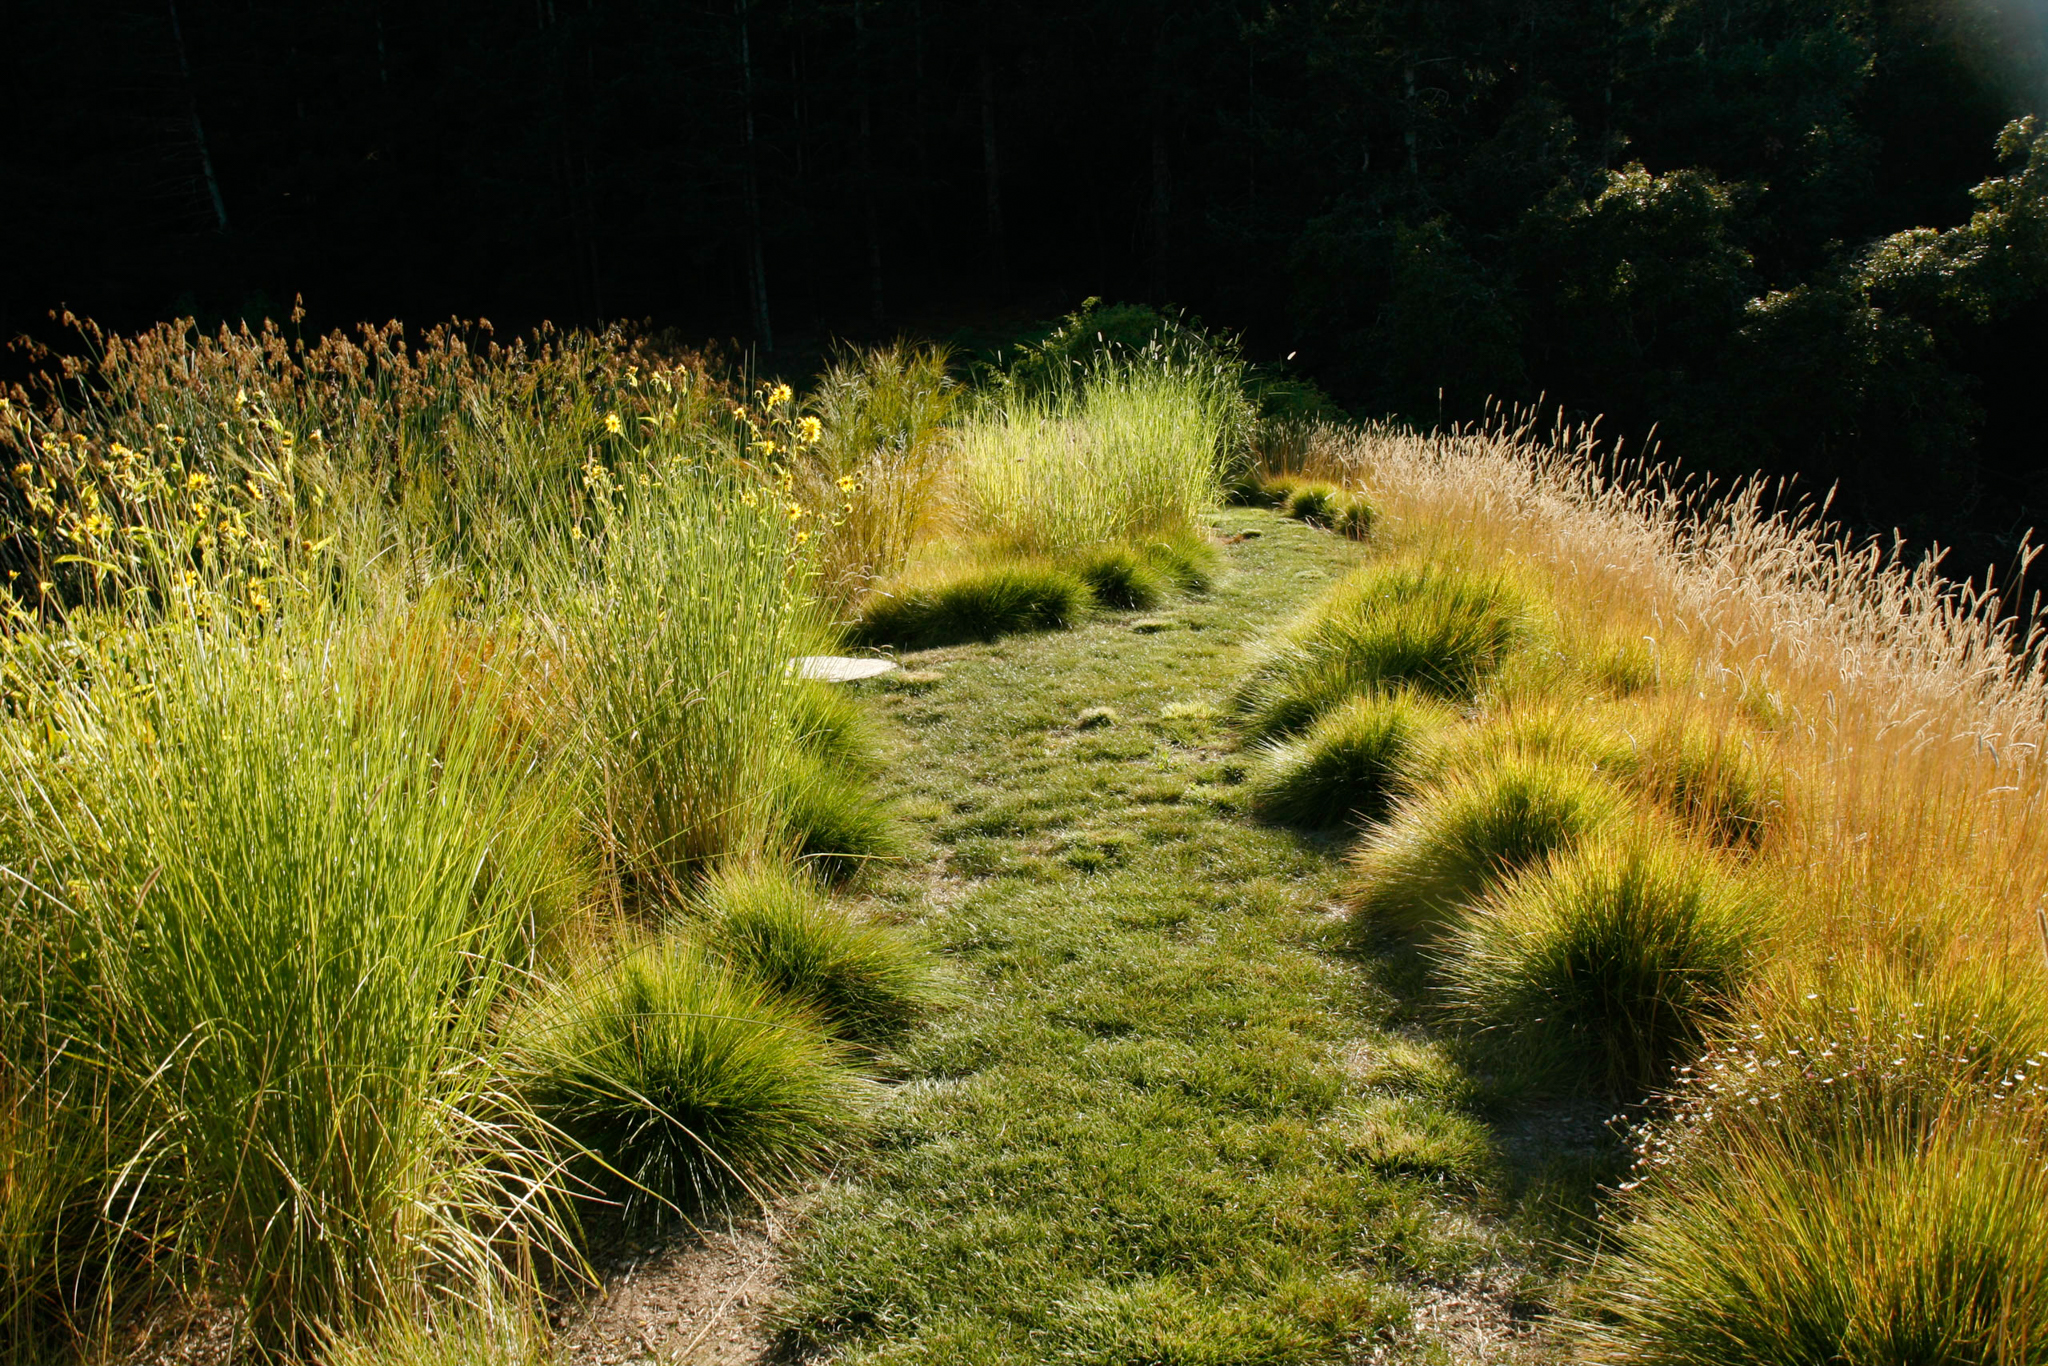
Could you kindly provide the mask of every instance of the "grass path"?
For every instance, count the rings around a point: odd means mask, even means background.
[[[1249,821],[1241,810],[1246,761],[1216,708],[1244,667],[1246,645],[1364,554],[1356,545],[1264,513],[1225,513],[1221,529],[1261,533],[1227,548],[1228,571],[1213,593],[1156,612],[1099,618],[1077,631],[923,653],[875,687],[899,741],[892,778],[917,831],[912,873],[883,879],[877,911],[918,922],[957,968],[962,1000],[905,1043],[878,1143],[834,1183],[799,1235],[786,1310],[793,1340],[857,1362],[1263,1363],[1454,1359],[1506,1324],[1498,1143],[1474,1116],[1481,1090],[1412,1026],[1393,971],[1344,953],[1333,850]]]

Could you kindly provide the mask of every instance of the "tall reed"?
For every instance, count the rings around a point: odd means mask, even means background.
[[[114,1277],[145,1269],[238,1304],[243,1331],[259,1349],[305,1351],[315,1325],[341,1326],[443,1295],[492,1295],[530,1276],[534,1255],[562,1241],[554,1210],[553,1158],[492,1060],[491,1014],[524,973],[532,947],[531,911],[550,869],[543,852],[566,812],[531,802],[536,757],[507,741],[495,702],[508,680],[484,675],[451,689],[445,659],[413,638],[381,639],[380,623],[328,619],[310,606],[292,620],[264,625],[202,616],[151,629],[126,660],[107,654],[56,674],[11,649],[6,663],[20,711],[7,728],[4,801],[22,847],[12,872],[41,934],[9,937],[8,952],[57,939],[68,952],[39,964],[47,984],[35,1030],[42,1086],[86,1087],[103,1167],[86,1175]]]
[[[1111,356],[1101,359],[1080,379],[1038,395],[998,389],[957,430],[959,496],[968,530],[992,536],[1007,548],[1030,554],[1054,553],[1104,541],[1142,542],[1186,532],[1219,495],[1226,428],[1224,407],[1203,373]]]

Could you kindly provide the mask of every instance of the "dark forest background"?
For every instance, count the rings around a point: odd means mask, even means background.
[[[1285,356],[1351,411],[1431,422],[1477,416],[1488,398],[1549,401],[1701,469],[1795,473],[1808,490],[1841,483],[1837,512],[1858,529],[1959,543],[1962,568],[2005,558],[2048,501],[2048,138],[2018,119],[2048,104],[2048,14],[2042,0],[1472,0],[1192,0],[1188,3],[980,0],[88,0],[0,3],[5,145],[0,332],[38,331],[58,304],[126,328],[185,313],[209,320],[284,313],[303,292],[314,328],[367,319],[489,316],[500,328],[641,318],[689,337],[729,337],[794,367],[829,340],[917,332],[994,338],[1091,295],[1184,306],[1243,335],[1254,358]]]

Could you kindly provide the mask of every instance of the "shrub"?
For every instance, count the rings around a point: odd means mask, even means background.
[[[1591,1077],[1622,1097],[1638,1097],[1703,1040],[1706,1023],[1726,1012],[1748,975],[1750,946],[1772,912],[1721,873],[1709,857],[1668,836],[1647,831],[1628,841],[1592,843],[1525,871],[1487,897],[1453,934],[1439,966],[1455,1010],[1474,1025],[1511,1032],[1517,1052],[1530,1045],[1550,1052],[1575,1077]]]
[[[710,950],[736,971],[765,983],[792,1002],[813,1009],[838,1035],[870,1042],[900,1031],[935,999],[933,960],[908,935],[892,928],[858,923],[830,901],[813,883],[776,866],[722,873],[704,890],[702,938]]]
[[[1088,587],[1071,573],[1045,564],[1022,561],[968,570],[933,584],[907,586],[892,594],[877,591],[863,603],[862,616],[852,631],[856,641],[915,649],[975,641],[989,641],[1006,634],[1070,628],[1078,622],[1092,601]]]
[[[1352,492],[1344,497],[1331,524],[1334,530],[1352,540],[1365,540],[1371,535],[1378,521],[1378,510],[1362,493]]]
[[[520,1025],[528,1096],[558,1129],[603,1164],[591,1179],[635,1216],[672,1207],[689,1210],[737,1188],[759,1195],[830,1152],[862,1111],[866,1089],[808,1011],[780,1000],[769,986],[732,973],[683,943],[654,942],[586,967],[547,993]]]
[[[836,768],[807,753],[790,756],[776,799],[782,825],[780,845],[789,856],[799,860],[821,877],[835,881],[854,875],[876,860],[892,858],[901,852],[901,836],[888,803],[877,799],[864,778]]]
[[[1587,769],[1538,758],[1508,758],[1472,771],[1458,772],[1404,805],[1388,823],[1370,832],[1349,856],[1352,903],[1361,924],[1410,931],[1430,928],[1519,870],[1621,824],[1626,805],[1618,792]]]
[[[1426,773],[1434,760],[1437,737],[1457,719],[1445,709],[1407,694],[1354,698],[1322,716],[1303,739],[1267,746],[1249,794],[1253,810],[1267,820],[1317,829],[1335,828],[1360,819],[1376,821],[1385,817],[1393,801]]]
[[[1506,581],[1425,565],[1365,568],[1349,577],[1292,623],[1239,689],[1232,702],[1256,735],[1271,736],[1298,730],[1347,697],[1408,685],[1433,695],[1454,699],[1470,697],[1527,631],[1525,600]]]
[[[1625,1197],[1584,1288],[1599,1312],[1572,1325],[1575,1360],[1636,1366],[1772,1366],[1790,1362],[2037,1363],[2048,1349],[2048,1200],[2048,1131],[2038,1107],[2008,1102],[2005,1108],[1948,1114],[1926,1135],[1872,1133],[1847,1144],[1765,1141],[1736,1146],[1713,1171],[1688,1170],[1683,1180],[1646,1179]]]
[[[1144,610],[1157,605],[1167,594],[1169,582],[1148,556],[1138,550],[1123,544],[1103,544],[1062,556],[1060,564],[1086,584],[1099,604],[1121,609]]]

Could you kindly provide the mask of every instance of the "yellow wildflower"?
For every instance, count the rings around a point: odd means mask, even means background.
[[[210,481],[208,475],[202,471],[194,470],[187,475],[185,486],[187,490],[196,492],[205,488]]]
[[[741,498],[743,505],[754,508],[758,503],[758,498],[755,490],[749,488],[742,491]]]
[[[850,474],[841,476],[836,482],[839,489],[845,492],[852,492],[858,484],[856,478]]]
[[[799,422],[799,437],[806,444],[818,442],[822,433],[821,421],[815,416],[806,416]]]
[[[800,505],[792,502],[786,505],[786,511],[789,518],[792,522],[799,520],[805,515],[804,510]]]
[[[621,419],[616,413],[608,413],[603,421],[608,433],[616,435],[621,433],[623,426]]]
[[[789,403],[793,397],[793,392],[790,386],[785,383],[779,383],[770,390],[767,400],[768,406],[778,406]]]

